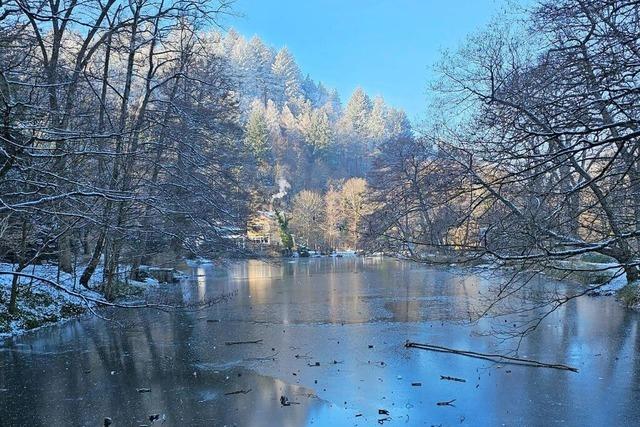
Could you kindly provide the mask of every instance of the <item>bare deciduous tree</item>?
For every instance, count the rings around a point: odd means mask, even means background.
[[[216,55],[204,29],[215,25],[217,17],[228,10],[229,2],[196,0],[76,1],[15,1],[4,2],[0,9],[0,207],[5,231],[13,236],[2,243],[3,258],[14,260],[16,273],[39,260],[55,259],[62,271],[70,271],[79,255],[86,262],[79,281],[86,287],[101,261],[104,268],[103,292],[107,298],[114,298],[117,282],[125,279],[129,272],[159,252],[211,250],[228,245],[224,230],[231,225],[244,224],[246,197],[243,185],[241,134],[237,104],[223,58]],[[15,275],[9,311],[15,312],[19,277]]]
[[[435,250],[450,250],[466,259],[481,257],[526,268],[555,268],[593,253],[611,261],[603,267],[633,283],[639,278],[640,190],[639,95],[636,84],[639,68],[640,17],[636,1],[580,0],[543,1],[529,12],[530,24],[506,23],[494,24],[470,39],[458,52],[445,54],[438,68],[441,77],[435,84],[434,119],[421,140],[386,146],[377,162],[378,179],[373,180],[377,201],[390,210],[371,216],[373,235],[396,240],[420,257]],[[501,300],[523,288],[518,280],[497,288],[494,300]],[[554,309],[591,288],[577,294],[556,296],[547,302]],[[438,211],[447,213],[436,219]]]

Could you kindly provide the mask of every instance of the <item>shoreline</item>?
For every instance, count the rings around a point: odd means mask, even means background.
[[[37,279],[26,280],[20,284],[17,305],[18,314],[10,314],[8,310],[12,275],[8,274],[0,275],[0,342],[49,326],[61,324],[69,320],[80,318],[85,315],[90,314],[92,310],[98,309],[100,304],[90,300],[104,300],[103,296],[98,290],[101,284],[102,272],[98,269],[90,282],[90,289],[85,288],[77,283],[78,278],[68,273],[58,272],[57,266],[50,264],[39,264],[30,269],[30,273],[37,277],[55,282],[62,288],[67,290],[58,289]],[[130,303],[160,283],[153,279],[148,279],[144,282],[127,280],[120,285],[118,291],[117,303]],[[8,263],[0,263],[0,271],[13,272],[13,265]]]
[[[3,298],[0,307],[0,343],[5,343],[14,338],[49,327],[62,325],[68,321],[81,319],[85,316],[92,315],[91,310],[100,308],[98,304],[92,303],[87,306],[87,302],[44,284],[33,285],[21,284],[24,293],[27,288],[27,294],[22,296],[19,301],[20,315],[9,315]],[[226,258],[213,260],[202,258],[191,260],[183,260],[184,265],[191,267],[210,264],[224,267],[227,263],[253,259],[262,260],[268,262],[277,259],[290,261],[333,258],[355,258],[388,257],[434,267],[453,267],[463,269],[480,270],[477,274],[492,269],[503,270],[508,267],[491,264],[466,265],[458,262],[430,262],[426,260],[421,261],[398,256],[375,254],[358,254],[351,252],[347,255],[338,254],[326,255],[314,254],[308,257],[293,256],[289,257]],[[625,278],[623,286],[619,283],[609,289],[607,285],[587,284],[565,277],[555,277],[547,271],[538,271],[552,279],[570,283],[578,287],[592,286],[598,290],[583,295],[593,297],[614,297],[623,309],[629,309],[636,312],[640,312],[640,286],[627,284]],[[115,301],[119,303],[130,303],[138,300],[143,294],[156,291],[159,286],[171,284],[167,282],[162,283],[150,278],[145,282],[127,280],[127,287]],[[93,289],[89,290],[82,288],[79,292],[84,295],[101,298],[101,294],[94,290],[101,282],[92,279]],[[0,296],[4,297],[7,292],[7,280],[0,281]],[[53,265],[42,265],[42,269],[53,269]],[[61,283],[69,284],[63,273]],[[181,280],[186,279],[188,275],[177,275]],[[39,301],[42,305],[38,306]]]

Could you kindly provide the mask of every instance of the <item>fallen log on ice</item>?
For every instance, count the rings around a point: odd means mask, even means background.
[[[258,344],[262,342],[264,340],[260,339],[257,339],[259,340],[238,341],[229,341],[225,342],[225,345],[232,345],[251,344]]]
[[[426,344],[406,341],[405,346],[407,348],[414,348],[438,352],[454,354],[480,359],[487,360],[497,363],[509,364],[534,367],[538,367],[565,370],[574,372],[578,372],[577,368],[562,364],[549,363],[541,362],[536,360],[520,358],[497,354],[490,354],[463,350],[459,350],[431,344]]]
[[[441,375],[440,378],[441,380],[445,380],[457,382],[466,382],[466,380],[461,378],[453,377],[449,376],[445,376]]]
[[[228,396],[242,394],[247,394],[253,390],[250,388],[246,390],[243,390],[245,389],[229,392],[223,394],[226,396]]]

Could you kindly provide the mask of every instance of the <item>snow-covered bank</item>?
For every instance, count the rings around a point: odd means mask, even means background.
[[[573,259],[571,260],[557,260],[534,270],[529,269],[524,271],[536,272],[557,280],[569,282],[579,286],[580,293],[591,297],[612,296],[619,300],[628,308],[640,311],[640,281],[629,283],[624,269],[619,263],[611,262],[596,262]],[[505,267],[492,262],[471,266],[472,270],[482,274],[486,271],[505,268],[509,269],[514,267]]]
[[[562,275],[568,276],[568,279],[584,285],[591,289],[587,293],[588,296],[596,297],[601,296],[615,296],[623,302],[625,306],[636,310],[640,309],[640,298],[639,283],[629,283],[624,269],[619,263],[611,262],[592,262],[581,260],[569,260],[565,261],[556,261],[556,267],[562,279]]]
[[[20,278],[17,303],[17,314],[9,314],[8,307],[10,299],[13,275],[8,273],[15,271],[15,265],[7,263],[0,263],[0,308],[0,338],[21,334],[29,330],[77,316],[96,306],[95,301],[103,301],[103,296],[98,292],[85,288],[79,284],[79,274],[75,275],[59,271],[56,265],[49,264],[30,266],[21,272],[25,276]],[[143,290],[145,286],[157,284],[156,280],[150,278],[143,282],[128,281],[130,294],[136,293],[136,289]],[[102,280],[102,268],[98,267],[90,282],[90,288],[97,288]]]
[[[192,267],[196,267],[202,265],[211,265],[214,263],[213,260],[206,258],[200,257],[198,257],[194,259],[185,259],[184,261],[186,265]]]
[[[594,269],[594,273],[602,273],[603,271],[610,275],[610,278],[603,283],[605,284],[591,283],[588,286],[596,288],[588,294],[591,296],[607,296],[614,295],[629,284],[628,283],[623,268],[616,264],[600,264]]]

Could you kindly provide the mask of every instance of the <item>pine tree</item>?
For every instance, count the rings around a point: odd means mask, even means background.
[[[327,98],[322,107],[327,114],[329,118],[332,123],[336,123],[342,113],[342,106],[339,94],[336,89],[332,89],[327,92]]]
[[[237,36],[230,52],[229,57],[233,64],[234,76],[237,82],[240,96],[240,104],[241,111],[246,112],[249,108],[251,102],[255,96],[256,89],[255,86],[254,64],[250,49],[248,44],[242,36]]]
[[[332,139],[332,132],[328,116],[324,110],[314,110],[311,115],[309,126],[306,130],[305,135],[306,142],[311,147],[313,154],[324,151],[330,146]]]
[[[351,134],[360,138],[366,138],[368,131],[367,126],[372,107],[370,98],[364,91],[362,88],[358,87],[352,95],[345,109],[342,120],[342,125],[343,129],[346,133]]]
[[[374,99],[372,110],[367,123],[369,137],[377,143],[381,142],[388,137],[387,128],[387,108],[382,97],[378,96]]]
[[[291,109],[289,104],[285,104],[282,110],[280,117],[280,122],[283,128],[287,130],[287,132],[294,133],[298,131],[299,127],[298,121],[296,117],[293,113]]]
[[[303,95],[306,100],[310,101],[312,106],[315,108],[319,107],[318,100],[318,87],[309,74],[307,74],[301,85]]]
[[[252,56],[256,91],[255,90],[254,96],[260,99],[266,108],[269,99],[272,99],[274,88],[274,76],[272,70],[272,66],[275,56],[273,50],[264,44],[259,37],[255,36],[249,41],[249,48]]]
[[[274,75],[277,87],[277,91],[274,101],[281,107],[288,101],[296,102],[302,95],[301,78],[299,69],[293,57],[286,47],[280,50],[276,55],[272,66],[272,70]]]
[[[406,113],[402,110],[392,108],[388,110],[386,122],[387,126],[388,138],[397,138],[410,137],[412,133],[411,126],[410,122],[406,115]]]
[[[226,34],[226,35],[222,40],[222,47],[226,55],[229,57],[235,45],[239,40],[244,38],[234,29],[230,29]]]
[[[325,105],[329,99],[329,93],[324,85],[320,82],[318,82],[316,90],[316,108],[319,108]]]
[[[269,130],[274,137],[280,133],[280,125],[279,116],[280,114],[277,107],[274,102],[269,98],[266,105],[264,116],[265,114],[265,119]]]
[[[277,222],[279,226],[279,230],[281,242],[287,253],[291,251],[294,245],[293,238],[289,229],[289,219],[287,218],[285,213],[282,213],[277,210],[275,212]]]
[[[251,107],[245,127],[245,143],[247,147],[257,159],[263,161],[267,159],[270,148],[270,135],[269,130],[263,109],[259,101],[254,101]]]

